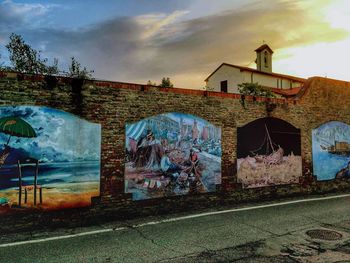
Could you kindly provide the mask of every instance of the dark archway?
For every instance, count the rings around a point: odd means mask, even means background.
[[[285,155],[288,155],[292,153],[295,155],[301,155],[301,148],[300,129],[296,128],[291,124],[283,120],[277,118],[269,117],[261,118],[251,122],[242,127],[238,127],[237,132],[237,158],[242,158],[256,154],[266,154],[266,141],[267,131],[275,147],[280,146],[284,151]]]
[[[301,148],[300,130],[284,120],[270,117],[266,117],[253,121],[238,129],[237,134],[237,176],[238,182],[241,182],[244,188],[261,187],[285,184],[298,183],[302,173]]]

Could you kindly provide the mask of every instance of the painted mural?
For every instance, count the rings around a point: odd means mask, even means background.
[[[337,178],[350,178],[350,126],[344,123],[336,121],[332,121],[324,124],[312,131],[312,144],[313,166],[313,173],[319,181],[330,180]]]
[[[280,119],[267,117],[256,120],[242,127],[238,128],[237,135],[237,172],[238,182],[242,183],[244,188],[250,188],[284,184],[298,183],[302,172],[300,130],[288,123]]]
[[[216,185],[221,183],[221,129],[198,117],[191,115],[180,113],[168,113],[151,117],[132,124],[126,124],[126,144],[127,160],[125,166],[125,191],[133,194],[133,199],[138,200],[193,193],[212,192],[216,190]]]
[[[101,125],[90,123],[71,114],[50,108],[31,106],[12,106],[10,107],[0,107],[0,212],[9,212],[15,209],[35,208],[42,209],[57,209],[86,206],[91,205],[91,197],[99,195],[100,167],[100,155]]]

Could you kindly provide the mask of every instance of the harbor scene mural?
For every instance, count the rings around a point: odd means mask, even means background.
[[[126,124],[126,146],[125,183],[125,192],[133,194],[133,200],[140,200],[175,195],[182,195],[190,193],[199,193],[212,192],[216,190],[216,185],[221,183],[221,129],[200,118],[192,115],[181,113],[168,113],[147,118],[135,123]]]
[[[11,106],[7,107],[0,107],[0,212],[9,212],[14,209],[57,209],[79,207],[91,205],[91,197],[99,195],[100,169],[101,126],[81,119],[71,114],[51,108],[31,106]]]
[[[313,173],[319,181],[328,180],[332,180],[338,178],[350,178],[350,126],[344,123],[336,121],[331,121],[322,125],[316,129],[312,130],[312,146],[313,168]]]
[[[267,117],[256,120],[238,128],[237,133],[237,174],[238,182],[242,183],[244,188],[249,188],[260,187],[284,184],[299,183],[299,178],[302,174],[301,146],[300,134],[300,130],[287,122],[276,118]]]

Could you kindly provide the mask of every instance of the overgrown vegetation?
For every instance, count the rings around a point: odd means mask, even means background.
[[[151,80],[148,80],[147,85],[153,86],[157,86],[156,82],[152,82]]]
[[[89,70],[85,67],[82,67],[80,63],[74,58],[76,57],[71,57],[71,62],[69,68],[68,77],[78,78],[83,79],[89,79],[92,77],[92,73],[95,71]]]
[[[0,56],[0,71],[3,70],[4,70],[4,62],[1,61],[1,53]]]
[[[245,96],[262,97],[270,98],[274,98],[275,96],[275,94],[269,88],[261,86],[260,84],[256,83],[240,83],[242,84],[238,84],[238,90],[242,96],[241,97],[240,101],[243,107],[245,108]]]
[[[214,91],[214,88],[212,87],[207,86],[209,85],[205,85],[203,88],[203,90],[208,91]]]
[[[159,85],[155,82],[153,82],[150,80],[148,80],[147,85],[154,86],[156,86],[164,88],[173,88],[174,86],[169,77],[163,77],[160,84]]]

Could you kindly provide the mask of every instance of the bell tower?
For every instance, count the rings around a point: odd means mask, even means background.
[[[255,51],[257,55],[256,63],[257,65],[257,70],[264,72],[271,73],[272,73],[272,56],[273,52],[271,48],[266,44],[263,44],[263,45],[256,49]]]

